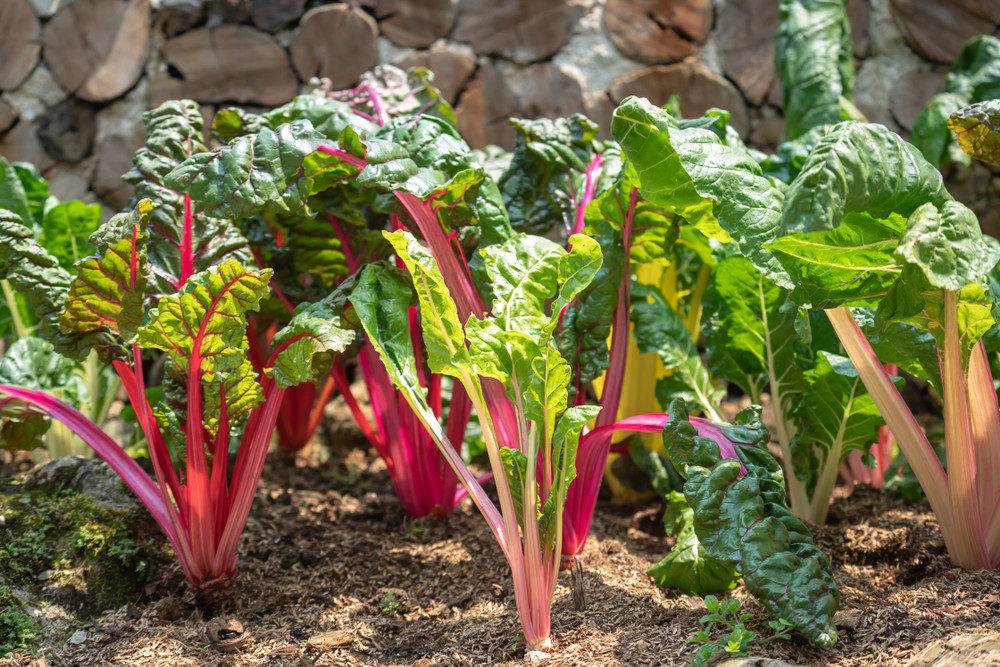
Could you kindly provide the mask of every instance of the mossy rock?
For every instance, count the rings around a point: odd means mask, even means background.
[[[79,620],[139,599],[157,564],[165,560],[159,530],[148,513],[106,464],[98,460],[69,457],[50,462],[0,487],[0,583],[10,591],[28,591],[32,604],[20,604],[21,613],[34,607],[59,606]],[[15,633],[25,634],[17,618],[7,621],[8,631],[0,620],[0,647],[12,645]]]

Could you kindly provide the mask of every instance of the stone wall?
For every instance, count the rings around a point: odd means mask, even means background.
[[[362,72],[379,63],[429,67],[447,98],[455,104],[462,132],[474,147],[494,143],[510,148],[514,135],[506,120],[509,116],[553,116],[584,112],[606,127],[614,104],[633,93],[661,102],[679,93],[685,114],[695,115],[712,105],[730,109],[734,126],[756,147],[772,149],[782,133],[780,90],[772,62],[778,0],[366,0],[330,4],[311,0],[1,0],[0,13],[0,156],[37,163],[58,197],[98,200],[117,210],[131,194],[119,177],[131,167],[131,154],[142,142],[141,111],[173,97],[189,97],[201,102],[207,115],[220,106],[236,104],[252,109],[284,103],[304,88],[311,76],[329,77],[337,88],[351,86]],[[922,104],[944,86],[944,74],[965,41],[973,35],[996,32],[1000,23],[1000,0],[850,0],[848,9],[854,35],[857,71],[856,102],[863,112],[906,136]],[[1000,188],[985,168],[959,172],[961,197],[986,214]]]

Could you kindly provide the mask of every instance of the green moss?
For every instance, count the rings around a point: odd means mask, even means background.
[[[37,650],[36,638],[40,631],[38,627],[30,617],[22,610],[20,602],[12,595],[7,587],[0,585],[0,659],[15,653],[30,654]]]
[[[56,493],[35,492],[0,498],[0,514],[5,515],[5,523],[0,528],[0,575],[13,584],[38,590],[37,574],[46,570],[54,571],[56,582],[79,585],[79,577],[59,574],[71,570],[81,573],[86,589],[88,611],[94,612],[117,606],[137,598],[144,583],[150,578],[154,563],[160,556],[153,543],[136,544],[129,532],[136,518],[128,513],[98,506],[88,497],[69,492],[60,491]]]

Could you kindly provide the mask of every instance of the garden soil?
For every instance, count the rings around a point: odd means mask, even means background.
[[[275,458],[268,466],[240,548],[238,596],[230,618],[213,625],[215,645],[206,638],[206,621],[196,609],[178,565],[161,568],[142,600],[91,619],[84,642],[45,647],[47,665],[407,665],[488,665],[524,662],[509,570],[485,522],[467,499],[450,519],[409,521],[395,497],[385,465],[365,447],[352,446],[318,460],[301,458],[293,468]],[[812,528],[819,546],[831,556],[841,595],[837,645],[824,650],[799,639],[757,645],[752,653],[803,665],[904,665],[936,640],[988,633],[1000,627],[1000,573],[967,572],[950,564],[930,507],[859,486],[852,493],[840,488],[826,526]],[[700,598],[657,587],[644,573],[672,546],[661,527],[662,502],[652,501],[622,505],[600,502],[579,573],[561,573],[552,614],[554,651],[543,665],[680,665],[689,663],[696,649],[687,640],[695,635],[705,608]],[[753,615],[749,628],[765,635],[767,616],[741,586],[733,593]],[[2,667],[31,665],[28,658],[0,661]],[[582,600],[572,592],[582,585]]]

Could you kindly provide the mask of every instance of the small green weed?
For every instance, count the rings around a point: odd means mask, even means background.
[[[15,653],[33,653],[37,648],[35,639],[40,630],[33,620],[21,610],[19,602],[11,595],[8,587],[0,586],[0,641],[0,659]]]
[[[689,643],[701,644],[696,657],[692,662],[693,667],[703,667],[714,664],[722,660],[746,655],[754,644],[760,646],[776,639],[790,639],[789,629],[791,624],[783,619],[769,621],[767,625],[774,632],[770,636],[760,639],[757,633],[746,628],[745,621],[753,617],[750,613],[740,613],[740,602],[735,597],[720,601],[715,595],[709,595],[704,598],[709,612],[698,621],[706,627],[699,631],[695,637],[688,639]],[[729,630],[715,641],[711,638],[716,625]]]

